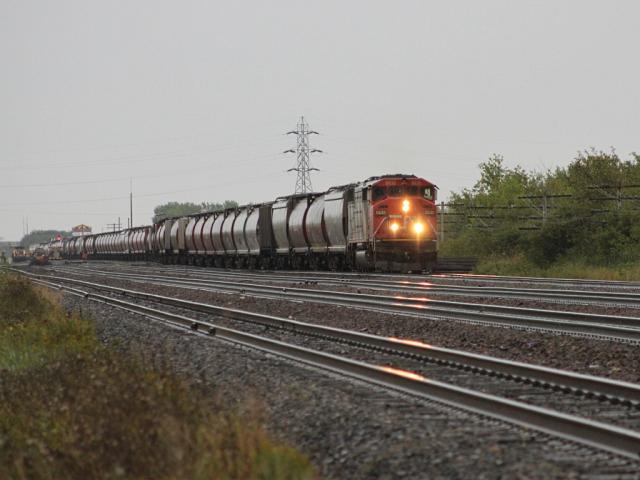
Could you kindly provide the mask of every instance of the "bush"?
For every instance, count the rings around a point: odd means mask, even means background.
[[[264,431],[260,408],[253,401],[231,409],[220,399],[211,398],[169,373],[154,370],[142,362],[101,346],[89,321],[77,315],[68,314],[49,296],[19,277],[3,275],[0,279],[0,478],[25,479],[77,478],[90,479],[136,478],[141,479],[304,479],[317,477],[308,460],[292,448],[273,442]]]
[[[453,193],[448,211],[450,223],[440,250],[442,256],[473,256],[481,259],[480,268],[487,273],[499,273],[490,269],[491,264],[495,269],[520,270],[526,266],[532,270],[562,271],[570,264],[569,272],[583,271],[589,267],[603,267],[629,271],[626,265],[640,261],[640,212],[635,199],[640,197],[640,155],[634,153],[629,161],[622,161],[615,152],[601,152],[590,150],[581,153],[566,167],[543,173],[527,172],[520,167],[508,168],[501,157],[495,155],[480,165],[480,177],[472,188]]]
[[[58,360],[66,356],[90,352],[98,347],[92,323],[81,318],[76,314],[68,314],[61,309],[57,303],[57,298],[51,292],[33,287],[31,283],[23,277],[2,273],[0,277],[0,371],[18,371],[22,369],[40,367]]]

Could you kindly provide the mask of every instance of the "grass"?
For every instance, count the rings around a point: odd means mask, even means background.
[[[564,260],[545,267],[539,267],[521,257],[494,257],[480,260],[473,273],[493,275],[535,276],[540,277],[608,280],[636,281],[640,280],[640,264],[620,264],[604,266],[600,265],[591,265],[585,262]]]
[[[316,473],[306,458],[294,449],[272,440],[264,430],[261,409],[254,401],[230,408],[221,399],[211,398],[170,373],[152,369],[142,362],[101,346],[89,321],[76,314],[67,314],[53,295],[35,287],[22,278],[0,273],[0,478],[25,479],[117,479],[299,479],[316,478]]]

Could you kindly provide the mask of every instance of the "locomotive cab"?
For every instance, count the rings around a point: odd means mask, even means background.
[[[427,241],[436,239],[436,187],[421,179],[384,180],[371,187],[372,224],[375,239],[394,241],[401,240]]]

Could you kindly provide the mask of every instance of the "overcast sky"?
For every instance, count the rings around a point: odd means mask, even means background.
[[[303,114],[319,134],[312,145],[326,151],[312,160],[321,171],[312,177],[316,191],[381,173],[413,173],[437,183],[445,200],[449,192],[473,185],[477,177],[477,164],[495,152],[504,155],[507,164],[541,170],[567,164],[581,148],[615,148],[623,158],[640,148],[640,1],[322,1],[218,2],[214,1],[106,0],[0,0],[0,236],[13,241],[21,237],[26,216],[31,229],[68,228],[82,222],[99,231],[119,217],[127,224],[129,177],[133,178],[135,224],[148,224],[154,206],[167,201],[262,201],[294,190],[293,156],[280,153],[295,144],[294,137],[285,135]]]

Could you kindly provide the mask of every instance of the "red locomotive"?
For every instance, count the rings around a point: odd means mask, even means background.
[[[362,203],[368,210],[366,217],[371,220],[370,228],[366,225],[359,237],[369,244],[364,251],[358,250],[356,254],[356,265],[389,271],[402,270],[421,270],[430,269],[436,261],[437,243],[436,187],[424,179],[403,175],[387,175],[382,177],[372,177],[362,185],[363,195],[370,195],[371,201]]]

